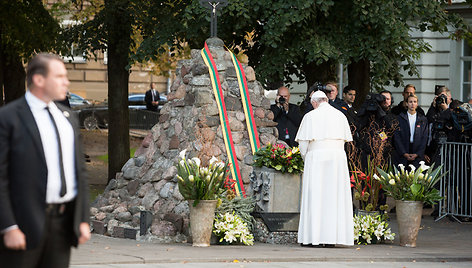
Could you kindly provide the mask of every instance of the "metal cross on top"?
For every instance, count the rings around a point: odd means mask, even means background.
[[[225,0],[212,1],[210,0],[201,0],[199,1],[202,6],[211,10],[211,37],[216,37],[217,35],[217,10],[227,5],[229,1]]]

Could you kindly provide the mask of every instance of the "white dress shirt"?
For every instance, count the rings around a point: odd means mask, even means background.
[[[47,182],[46,202],[51,204],[68,202],[74,199],[77,194],[75,172],[75,167],[74,132],[72,126],[66,117],[70,115],[58,109],[54,102],[46,103],[35,96],[31,92],[27,91],[25,97],[35,120],[39,131],[48,171]],[[61,182],[59,160],[59,152],[55,129],[50,117],[46,109],[47,105],[56,123],[60,137],[61,142],[64,171],[67,189],[67,194],[60,198]]]
[[[410,129],[410,143],[413,143],[414,139],[415,128],[417,116],[417,113],[416,113],[412,115],[407,111],[408,118]]]

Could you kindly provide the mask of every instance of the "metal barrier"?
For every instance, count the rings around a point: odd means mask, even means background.
[[[136,109],[130,109],[129,112],[129,128],[132,129],[144,129],[148,130],[152,128],[153,126],[159,122],[159,113],[146,110]]]
[[[472,147],[472,143],[460,143],[446,142],[441,145],[440,153],[443,172],[447,172],[440,182],[440,190],[441,196],[445,198],[439,202],[439,217],[435,220],[438,221],[447,216],[449,216],[459,222],[461,221],[456,217],[467,217],[472,218],[472,156],[471,158]]]

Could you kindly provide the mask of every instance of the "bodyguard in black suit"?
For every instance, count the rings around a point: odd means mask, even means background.
[[[429,129],[428,122],[425,116],[416,111],[418,100],[415,94],[407,97],[408,107],[408,111],[401,113],[398,117],[398,127],[394,134],[394,138],[395,154],[394,161],[396,165],[400,164],[407,165],[412,164],[416,167],[418,167],[420,161],[424,161],[425,150],[427,145]]]
[[[145,98],[146,106],[147,110],[157,112],[158,110],[158,106],[160,98],[159,92],[155,89],[155,83],[151,83],[150,85],[151,87],[152,88],[145,92]]]
[[[79,140],[78,121],[71,110],[61,105],[57,105],[52,101],[65,99],[69,83],[65,66],[59,57],[49,54],[39,54],[30,61],[27,68],[27,83],[29,89],[24,97],[10,103],[0,109],[0,229],[1,235],[0,267],[68,267],[71,247],[86,242],[90,237],[88,197],[88,186],[85,176],[85,168]]]

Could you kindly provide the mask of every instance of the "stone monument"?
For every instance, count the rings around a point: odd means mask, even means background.
[[[153,128],[133,157],[123,167],[121,172],[109,182],[103,194],[94,201],[91,208],[92,226],[95,232],[118,237],[126,237],[141,240],[150,240],[162,242],[178,242],[187,241],[189,205],[180,194],[175,176],[179,152],[185,149],[190,152],[190,157],[199,156],[204,163],[214,156],[226,161],[226,152],[221,129],[217,106],[210,83],[208,68],[204,63],[199,50],[192,50],[191,59],[179,61],[175,79],[168,97],[168,101],[162,109],[159,121]],[[217,38],[209,38],[207,44],[216,63],[223,90],[237,157],[247,195],[253,195],[249,186],[250,175],[253,171],[252,163],[253,159],[235,70],[229,53],[224,48],[223,41]],[[254,70],[248,66],[244,66],[248,87],[260,140],[262,146],[275,142],[278,135],[270,108],[270,101],[265,97],[262,85],[256,80]]]

